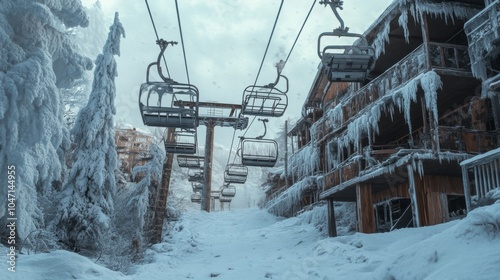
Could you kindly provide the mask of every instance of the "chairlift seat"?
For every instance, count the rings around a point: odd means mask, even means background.
[[[221,202],[230,202],[232,201],[232,197],[228,197],[223,195],[220,195],[219,200]]]
[[[272,89],[265,87],[250,86],[245,89],[242,107],[242,111],[241,111],[243,115],[250,115],[268,117],[279,117],[283,115],[287,107],[288,103],[288,99],[287,95],[274,88]]]
[[[185,108],[181,106],[174,106],[174,101],[186,101],[198,103],[198,93],[197,88],[191,85],[177,83],[172,81],[170,82],[148,82],[141,85],[139,99],[139,105],[143,121],[145,125],[157,127],[190,128],[195,128],[197,125],[197,106],[189,108]]]
[[[201,192],[203,190],[204,186],[202,183],[193,183],[192,186],[194,192]]]
[[[178,130],[174,131],[174,135],[173,139],[169,139],[167,132],[164,136],[165,149],[167,153],[180,154],[189,154],[191,155],[196,153],[197,137],[196,130],[185,130],[181,129],[183,130]]]
[[[196,110],[187,108],[170,108],[155,106],[146,106],[142,103],[140,103],[140,107],[142,114],[143,123],[148,126],[161,127],[185,128],[187,129],[196,127]]]
[[[196,203],[201,203],[202,198],[201,195],[202,194],[197,193],[193,193],[191,196],[191,202]]]
[[[248,173],[248,167],[244,165],[240,164],[229,164],[226,168],[226,169],[224,173],[224,182],[227,183],[231,183],[244,184],[246,181]]]
[[[358,82],[362,81],[366,79],[367,73],[370,68],[373,61],[373,57],[369,54],[344,54],[336,53],[334,54],[330,53],[323,56],[323,60],[328,69],[328,75],[329,81],[336,82]]]
[[[230,185],[225,185],[221,190],[221,195],[227,197],[234,197],[236,193],[236,189],[235,187]]]
[[[242,165],[248,166],[265,167],[274,167],[277,161],[278,157],[278,146],[276,141],[269,139],[262,139],[246,138],[241,141],[241,161]]]
[[[187,143],[175,143],[177,142],[167,143],[166,141],[165,145],[165,149],[167,153],[178,154],[195,154],[196,152],[196,146],[195,144]]]
[[[182,154],[177,156],[177,160],[179,167],[186,168],[194,168],[201,167],[204,161],[204,157],[189,155]]]

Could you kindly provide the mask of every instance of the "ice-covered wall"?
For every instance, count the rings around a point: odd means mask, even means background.
[[[268,211],[276,215],[281,216],[292,216],[294,207],[296,209],[300,207],[300,203],[301,197],[304,191],[312,187],[314,187],[318,176],[310,176],[302,179],[294,184],[275,198],[269,201],[266,205]]]
[[[353,144],[356,152],[362,152],[358,150],[361,139],[367,137],[371,142],[371,135],[379,134],[379,123],[382,112],[393,116],[395,106],[403,114],[411,135],[413,129],[410,114],[411,103],[417,102],[417,96],[418,86],[420,85],[424,92],[426,110],[432,113],[433,122],[437,127],[438,119],[437,96],[437,90],[441,88],[442,84],[440,77],[435,71],[429,71],[419,75],[405,84],[404,86],[394,89],[387,88],[384,96],[363,108],[357,116],[346,121],[348,123],[346,132],[335,140],[338,144],[337,146],[339,150],[337,154],[341,154],[341,149],[346,148]],[[334,123],[338,123],[338,120],[343,120],[343,110],[339,109],[344,105],[348,105],[347,100],[326,113],[328,117]]]

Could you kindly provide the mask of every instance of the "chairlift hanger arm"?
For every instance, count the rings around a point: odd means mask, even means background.
[[[261,120],[264,126],[264,131],[263,135],[256,137],[256,139],[263,139],[265,136],[267,132],[267,128],[266,124],[268,121],[268,119],[259,119],[261,118],[258,119],[260,122]]]
[[[334,0],[330,1],[326,0],[324,1],[320,1],[319,4],[330,5],[331,8],[336,17],[340,23],[342,25],[338,28],[334,30],[336,30],[340,32],[347,33],[349,29],[348,27],[345,27],[344,22],[337,10],[337,8],[341,10],[343,9],[343,1],[339,0]]]
[[[158,73],[164,82],[172,82],[173,80],[164,76],[162,72],[161,66],[160,61],[161,63],[161,58],[164,54],[165,51],[169,44],[172,45],[172,46],[177,44],[179,42],[173,41],[166,41],[163,39],[158,39],[156,42],[160,47],[161,50],[158,56],[156,64]]]

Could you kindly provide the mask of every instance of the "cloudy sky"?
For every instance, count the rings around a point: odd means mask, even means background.
[[[200,101],[208,101],[241,104],[242,94],[245,87],[254,83],[281,1],[277,0],[218,0],[214,1],[200,0],[178,0],[191,84],[200,88]],[[147,64],[156,60],[159,50],[145,1],[133,0],[101,0],[105,15],[111,20],[115,11],[119,12],[121,21],[126,31],[126,38],[121,42],[122,52],[118,60],[119,76],[117,80],[117,119],[130,123],[138,127],[143,127],[138,107],[138,95],[140,84],[144,82]],[[316,3],[313,11],[283,72],[290,79],[290,88],[288,93],[289,103],[288,109],[283,117],[271,119],[269,137],[282,127],[287,118],[294,120],[300,117],[301,108],[308,93],[320,61],[316,54],[317,38],[320,33],[337,28],[339,24],[330,8]],[[309,0],[285,0],[257,85],[272,83],[276,77],[274,65],[281,59],[285,60],[313,1]],[[379,16],[392,0],[362,1],[364,0],[346,0],[341,15],[351,32],[362,33]],[[175,9],[175,1],[148,0],[160,38],[181,42]],[[167,50],[166,57],[171,76],[177,82],[187,82],[181,48],[180,44]],[[224,145],[230,145],[233,132],[232,128],[216,128],[215,141]],[[263,126],[256,121],[247,133],[247,137],[259,136],[262,132]],[[199,127],[199,144],[204,145],[205,127]],[[95,0],[82,0],[87,6]],[[243,133],[238,131],[237,136]]]

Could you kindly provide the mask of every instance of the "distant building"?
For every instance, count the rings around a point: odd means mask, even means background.
[[[144,165],[147,161],[149,157],[149,146],[155,141],[155,137],[147,132],[138,130],[132,127],[126,127],[122,126],[122,127],[115,128],[115,141],[117,148],[117,154],[120,166],[119,165],[120,170],[131,177],[133,167],[139,165]]]

